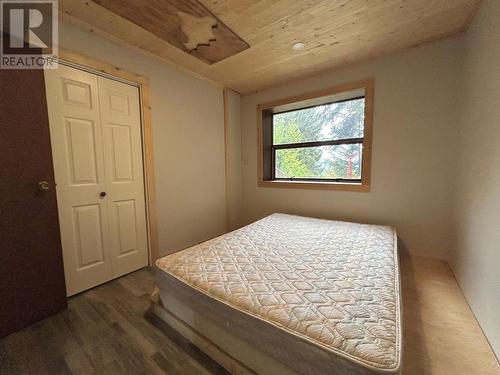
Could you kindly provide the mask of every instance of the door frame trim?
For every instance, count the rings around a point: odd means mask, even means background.
[[[140,107],[141,111],[142,154],[144,175],[146,213],[146,219],[148,243],[148,252],[149,266],[153,268],[155,260],[160,257],[159,252],[158,232],[157,209],[153,145],[152,112],[151,103],[150,78],[148,77],[124,70],[118,67],[85,55],[63,48],[59,48],[59,60],[64,64],[65,62],[74,67],[82,69],[107,78],[113,79],[136,86],[139,90]]]

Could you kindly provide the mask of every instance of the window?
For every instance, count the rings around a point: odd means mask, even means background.
[[[261,105],[258,107],[259,131],[259,186],[294,187],[307,187],[364,191],[369,191],[371,148],[371,127],[373,104],[373,80],[364,81],[333,88],[323,92]]]

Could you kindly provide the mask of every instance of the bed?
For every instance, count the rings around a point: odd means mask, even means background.
[[[159,259],[156,263],[159,292],[159,300],[154,309],[157,315],[233,373],[283,374],[400,374],[402,345],[401,328],[400,284],[396,234],[391,227],[350,223],[280,214],[273,214],[240,229]]]

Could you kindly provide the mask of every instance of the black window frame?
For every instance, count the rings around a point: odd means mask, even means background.
[[[290,110],[274,112],[270,114],[271,128],[270,140],[271,156],[271,181],[280,181],[291,182],[295,181],[314,182],[352,183],[357,184],[362,184],[362,176],[358,179],[337,178],[333,179],[323,178],[307,178],[301,177],[282,178],[276,177],[276,150],[293,149],[313,147],[328,146],[351,144],[360,144],[362,152],[361,155],[361,160],[364,151],[365,137],[365,127],[363,123],[363,137],[353,138],[347,138],[334,140],[314,141],[280,144],[275,146],[273,137],[274,129],[274,116],[284,113],[298,111],[323,106],[363,99],[366,106],[366,95],[363,95],[355,97],[313,105],[295,108]],[[361,161],[361,175],[363,175],[363,164]],[[363,119],[365,122],[365,113]]]

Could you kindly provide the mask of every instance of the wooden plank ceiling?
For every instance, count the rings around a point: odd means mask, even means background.
[[[464,31],[468,26],[481,0],[198,0],[218,20],[251,47],[212,64],[208,64],[182,48],[168,42],[151,31],[151,27],[138,25],[92,1],[72,0],[59,0],[59,7],[62,19],[85,27],[115,41],[144,50],[171,64],[241,93],[246,94],[289,81],[303,78],[412,46]],[[161,8],[166,0],[148,0],[149,6]],[[300,51],[293,51],[291,45],[300,41],[306,46]],[[95,0],[104,5],[107,0]],[[120,1],[125,4],[134,0]]]

